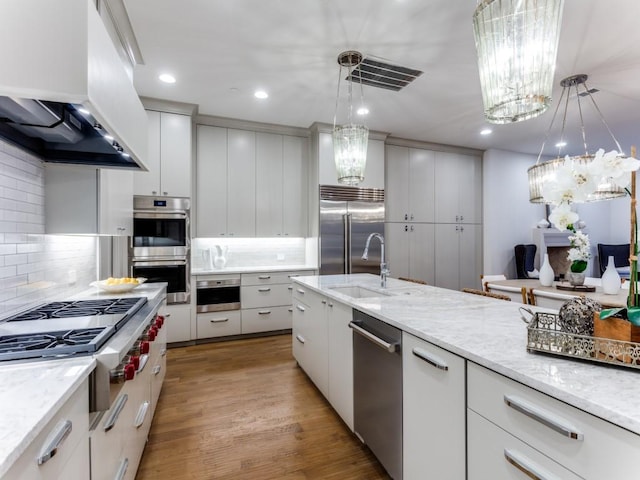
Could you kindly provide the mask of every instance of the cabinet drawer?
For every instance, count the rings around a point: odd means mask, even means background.
[[[289,284],[273,284],[275,285],[253,286],[247,286],[241,287],[241,304],[243,309],[259,308],[273,306],[283,306],[291,304],[291,292],[288,288]]]
[[[268,272],[245,274],[241,274],[241,286],[259,285],[289,284],[291,277],[311,274],[310,272],[300,271],[281,271],[277,272]]]
[[[630,432],[489,370],[468,362],[468,407],[510,433],[577,474],[586,478],[626,478],[632,472],[637,471],[637,462],[632,460],[640,449],[640,436]]]
[[[85,380],[65,403],[55,416],[51,419],[3,478],[12,479],[51,479],[62,478],[66,464],[70,461],[77,463],[88,471],[75,471],[76,478],[89,478],[88,462],[79,462],[72,460],[78,457],[77,449],[83,449],[82,454],[88,457],[88,449],[84,450],[88,445],[89,419],[89,404],[88,381]],[[44,457],[47,452],[53,452],[52,456],[39,465],[37,460]],[[55,442],[56,438],[60,439],[66,431],[67,436],[61,441]],[[57,442],[59,448],[52,449]]]
[[[241,334],[241,313],[238,309],[234,311],[213,312],[197,314],[197,338],[199,339]]]
[[[242,310],[242,334],[287,329],[292,329],[292,322],[291,318],[292,307],[288,306],[279,306],[275,307],[266,307],[255,309]]]
[[[467,421],[468,425],[468,480],[523,480],[527,478],[538,478],[544,480],[581,480],[578,476],[563,467],[474,412],[468,409]]]

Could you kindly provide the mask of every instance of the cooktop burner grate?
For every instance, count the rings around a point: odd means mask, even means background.
[[[73,354],[81,354],[92,353],[100,349],[107,340],[114,332],[114,327],[97,327],[99,328],[78,329],[30,334],[24,334],[0,336],[0,360],[34,358],[56,356],[67,356]]]
[[[36,320],[42,319],[75,317],[116,314],[126,314],[129,316],[135,313],[146,301],[146,297],[131,297],[129,298],[86,300],[54,302],[36,308],[8,319],[8,322]]]

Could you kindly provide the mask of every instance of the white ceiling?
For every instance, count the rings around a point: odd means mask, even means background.
[[[145,61],[134,69],[134,83],[140,95],[196,104],[202,114],[307,128],[314,122],[333,123],[338,75],[337,54],[351,48],[425,73],[400,93],[364,86],[365,102],[371,111],[366,122],[369,128],[398,137],[481,149],[494,148],[537,154],[542,144],[561,91],[560,80],[575,73],[589,74],[588,87],[601,90],[594,96],[604,116],[627,154],[630,146],[640,144],[640,0],[565,0],[552,107],[542,117],[515,124],[492,126],[494,134],[482,138],[478,132],[485,126],[471,19],[477,0],[124,0]],[[601,146],[607,150],[616,148],[588,100],[582,105],[590,148]],[[582,153],[575,101],[571,102],[566,131],[569,135],[570,153]],[[166,71],[178,77],[175,85],[162,84],[156,77]],[[252,96],[256,88],[266,89],[270,96],[261,102]],[[557,154],[553,133],[544,153]],[[560,131],[561,122],[556,119],[553,130]]]

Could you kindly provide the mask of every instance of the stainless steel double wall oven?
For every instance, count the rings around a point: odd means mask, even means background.
[[[167,282],[167,304],[190,303],[191,288],[190,283],[190,198],[174,197],[134,196],[133,234],[129,252],[131,276],[147,278],[149,282]]]

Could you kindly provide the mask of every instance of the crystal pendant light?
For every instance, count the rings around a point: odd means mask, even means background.
[[[564,0],[480,0],[473,16],[473,22],[485,116],[488,122],[499,124],[516,122],[536,117],[546,111],[550,105],[562,12]]]
[[[365,125],[353,123],[352,118],[353,109],[352,100],[352,81],[351,70],[362,61],[362,54],[356,51],[345,51],[338,56],[339,72],[337,97],[333,128],[333,139],[334,157],[339,184],[356,185],[364,180],[369,130]],[[342,70],[343,66],[348,68],[348,105],[347,124],[336,126]]]
[[[606,122],[589,89],[585,83],[588,77],[585,73],[564,78],[560,83],[563,89],[544,141],[539,153],[536,164],[528,169],[530,203],[545,203],[543,196],[543,188],[546,183],[555,179],[557,171],[570,161],[575,169],[587,165],[593,161],[595,155],[589,154],[582,112],[581,97],[588,96],[619,152],[623,152],[620,145]],[[585,155],[561,157],[561,153],[564,146],[564,133],[571,89],[575,88],[573,96],[576,100],[580,119],[580,127]],[[558,154],[557,158],[540,163],[541,156],[563,98],[565,99],[565,106],[563,115]],[[608,178],[602,178],[593,192],[587,196],[586,201],[593,201],[610,199],[620,197],[626,194],[624,189],[616,185]],[[583,92],[579,92],[579,87],[583,88]]]

